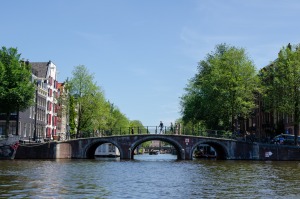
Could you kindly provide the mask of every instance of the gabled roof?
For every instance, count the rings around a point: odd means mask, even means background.
[[[50,61],[48,62],[30,62],[30,64],[32,67],[32,73],[36,76],[42,78],[47,78],[47,75],[48,67],[50,63]]]

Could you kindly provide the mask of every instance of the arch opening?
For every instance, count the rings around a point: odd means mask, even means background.
[[[225,147],[220,144],[216,142],[199,142],[201,143],[197,143],[192,150],[191,156],[192,155],[191,159],[209,159],[222,160],[226,160],[227,158],[227,153]]]
[[[114,143],[107,141],[99,141],[91,144],[88,148],[86,152],[86,155],[87,159],[96,159],[109,160],[120,159],[120,158],[122,151],[121,151],[119,146],[118,146]]]
[[[167,138],[157,137],[152,137],[150,138],[146,138],[139,140],[135,143],[132,144],[131,149],[131,153],[130,155],[131,159],[140,160],[178,160],[182,159],[182,150],[180,145],[175,141]]]

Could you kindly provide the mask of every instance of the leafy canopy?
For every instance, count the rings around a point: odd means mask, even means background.
[[[20,61],[21,54],[18,54],[17,48],[9,48],[3,47],[0,51],[0,105],[0,112],[5,113],[6,117],[6,136],[9,131],[9,121],[11,113],[24,110],[31,106],[33,102],[35,88],[34,84],[31,80],[31,68],[29,64],[25,62]]]
[[[33,103],[34,93],[35,88],[33,83],[31,80],[31,70],[30,66],[25,64],[25,62],[20,62],[20,55],[18,53],[16,48],[9,48],[3,47],[0,51],[0,102],[1,104],[0,111],[6,113],[10,113],[15,112],[18,110],[22,111],[29,107]]]
[[[282,48],[279,53],[277,59],[267,67],[264,68],[261,72],[260,77],[262,81],[264,90],[264,99],[266,110],[270,112],[275,111],[289,115],[293,115],[294,121],[294,134],[297,135],[299,134],[300,110],[300,44],[293,46],[289,44],[287,46]]]
[[[233,128],[234,121],[239,117],[247,118],[252,110],[255,106],[254,101],[254,92],[258,90],[258,80],[253,62],[248,57],[243,48],[237,48],[224,44],[216,45],[216,51],[208,54],[205,60],[200,61],[198,67],[198,73],[190,80],[186,90],[186,94],[181,98],[181,102],[183,119],[184,123],[193,122],[204,122],[208,128]]]

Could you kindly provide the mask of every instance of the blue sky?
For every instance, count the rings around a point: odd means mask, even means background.
[[[105,93],[106,98],[116,105],[130,120],[139,120],[146,126],[157,126],[161,120],[166,126],[180,117],[180,99],[188,82],[197,72],[197,63],[205,58],[206,54],[213,51],[216,45],[222,43],[245,48],[248,54],[258,69],[266,65],[276,58],[277,54],[281,47],[289,43],[298,45],[300,35],[299,18],[300,4],[299,0],[253,0],[249,1],[235,0],[147,0],[111,0],[107,1],[101,0],[58,0],[46,1],[34,0],[18,1],[12,0],[1,2],[0,46],[17,47],[24,58],[34,62],[52,61],[57,65],[59,72],[58,79],[60,83],[70,77],[74,66],[85,65],[90,73],[94,74],[95,80]]]

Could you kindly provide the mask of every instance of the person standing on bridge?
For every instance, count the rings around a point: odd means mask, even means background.
[[[163,132],[163,128],[164,126],[161,120],[159,126],[160,130],[160,134],[164,133]]]

